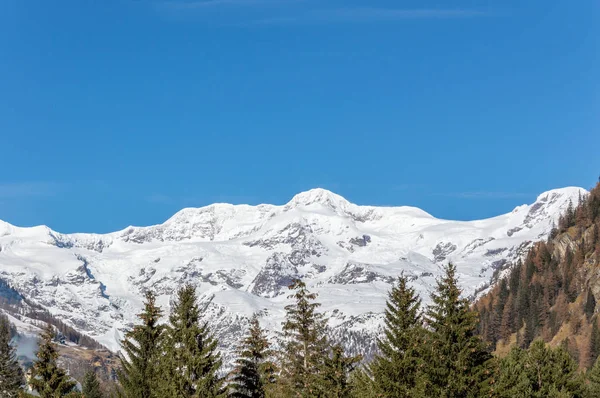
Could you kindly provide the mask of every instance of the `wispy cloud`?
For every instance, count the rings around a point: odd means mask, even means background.
[[[483,191],[468,191],[464,192],[443,193],[433,194],[436,196],[442,196],[459,198],[468,199],[503,199],[520,198],[524,198],[532,195],[528,193],[516,192],[505,192]]]
[[[35,181],[33,182],[20,182],[0,183],[0,198],[8,199],[32,197],[46,197],[55,196],[65,189],[65,183]]]
[[[306,13],[289,16],[267,18],[255,21],[256,24],[269,25],[280,25],[338,23],[358,23],[371,22],[394,21],[417,19],[436,19],[469,18],[478,17],[487,15],[487,13],[478,10],[464,9],[408,9],[386,8],[360,7],[353,8],[344,8],[312,10]]]

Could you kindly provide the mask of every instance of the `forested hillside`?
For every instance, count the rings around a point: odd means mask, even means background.
[[[515,265],[508,276],[502,279],[490,293],[480,299],[475,306],[481,316],[480,330],[483,337],[493,345],[500,355],[510,346],[528,347],[534,339],[540,338],[554,346],[560,345],[568,350],[582,368],[590,368],[600,353],[600,330],[598,325],[597,304],[600,299],[600,190],[600,182],[588,195],[580,198],[579,203],[572,204],[562,216],[547,242],[539,242],[533,247],[524,260]]]

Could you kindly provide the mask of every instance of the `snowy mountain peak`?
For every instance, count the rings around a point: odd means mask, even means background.
[[[323,188],[315,188],[295,195],[285,206],[287,209],[302,206],[306,207],[315,204],[319,204],[334,209],[344,209],[351,203],[341,196]]]
[[[578,197],[587,194],[587,192],[585,189],[578,187],[566,187],[564,188],[554,189],[542,193],[537,197],[536,202],[548,202],[554,200],[560,197],[568,197],[572,199],[578,199]],[[574,200],[573,203],[575,205],[578,203]]]

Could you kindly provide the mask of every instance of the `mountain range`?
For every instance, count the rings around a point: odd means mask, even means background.
[[[444,263],[451,261],[457,266],[461,285],[466,296],[474,297],[490,288],[500,273],[525,254],[533,242],[546,239],[561,213],[587,191],[582,188],[568,187],[541,193],[534,203],[519,206],[509,213],[483,220],[457,221],[439,219],[416,207],[380,207],[355,205],[335,193],[322,189],[314,189],[297,195],[284,205],[245,205],[215,204],[205,207],[183,209],[162,224],[145,227],[130,227],[108,234],[62,234],[44,226],[22,228],[0,221],[0,278],[10,289],[0,289],[0,294],[18,294],[80,333],[94,339],[115,352],[125,331],[133,325],[141,308],[144,291],[151,289],[157,293],[159,304],[167,311],[174,292],[185,282],[197,285],[201,301],[206,302],[206,314],[227,357],[245,329],[246,319],[256,312],[262,324],[272,333],[278,330],[284,317],[289,284],[296,278],[302,278],[311,290],[316,292],[323,312],[328,316],[332,335],[352,351],[370,352],[374,345],[373,335],[379,330],[387,293],[396,276],[402,273],[409,276],[425,304]],[[5,310],[22,333],[35,333],[35,322],[17,311]]]

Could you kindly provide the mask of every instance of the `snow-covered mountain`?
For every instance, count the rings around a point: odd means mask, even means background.
[[[315,189],[298,194],[283,206],[214,204],[206,207],[183,209],[163,224],[147,227],[131,227],[109,234],[62,234],[45,227],[20,228],[0,221],[0,276],[22,295],[78,331],[93,337],[115,351],[125,330],[135,323],[145,289],[152,289],[159,294],[159,303],[167,309],[172,295],[180,284],[189,282],[198,286],[203,299],[212,298],[210,317],[224,346],[232,347],[243,331],[245,318],[256,312],[260,314],[262,323],[271,330],[279,329],[287,300],[287,287],[294,278],[302,278],[319,296],[322,308],[331,318],[332,333],[352,348],[368,349],[365,338],[378,330],[387,292],[395,277],[402,272],[410,276],[425,303],[443,264],[452,261],[456,264],[465,293],[471,295],[487,287],[494,273],[519,257],[535,241],[546,238],[554,222],[571,201],[576,202],[579,195],[588,192],[581,188],[570,187],[542,193],[533,204],[519,206],[509,213],[488,219],[468,222],[440,220],[417,208],[358,206],[327,190]]]

